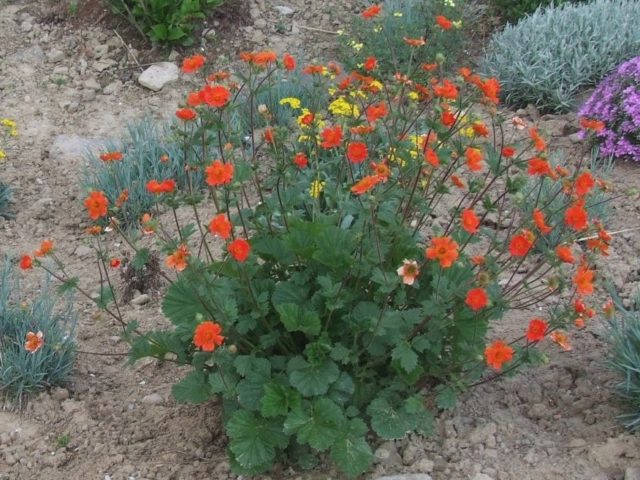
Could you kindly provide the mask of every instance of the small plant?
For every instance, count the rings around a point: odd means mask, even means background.
[[[602,155],[620,159],[630,160],[640,162],[640,57],[635,57],[621,65],[601,82],[591,96],[580,109],[579,113],[583,127],[582,133],[585,137],[588,132],[593,132],[592,138],[599,148]]]
[[[13,214],[10,212],[9,207],[10,202],[12,193],[10,187],[6,184],[0,181],[0,217],[7,219],[13,218]]]
[[[590,3],[574,5],[570,4],[539,10],[522,20],[516,25],[507,25],[502,32],[495,34],[487,47],[482,64],[483,71],[500,79],[504,100],[513,106],[524,106],[530,103],[545,111],[564,111],[574,108],[574,97],[585,88],[595,85],[609,72],[623,61],[637,55],[640,39],[640,29],[636,28],[640,20],[640,10],[635,0],[596,0]]]
[[[195,29],[196,21],[204,19],[207,13],[223,4],[223,0],[108,0],[108,3],[115,12],[121,14],[145,36],[149,37],[153,42],[163,44],[181,44],[186,46],[194,44],[193,33]]]
[[[52,289],[48,279],[44,282],[37,297],[29,300],[24,299],[18,282],[12,275],[12,262],[6,257],[0,273],[0,385],[9,400],[20,404],[27,394],[63,383],[70,372],[73,365],[75,354],[75,328],[76,318],[70,298],[58,305],[60,299]],[[26,269],[31,268],[31,261],[26,262],[25,257],[21,260],[21,267]]]
[[[71,436],[69,434],[66,434],[59,436],[56,441],[57,446],[61,448],[65,448],[70,444],[71,440]]]
[[[640,426],[640,292],[636,292],[635,300],[629,309],[625,309],[620,302],[616,302],[617,311],[616,320],[612,322],[611,351],[611,357],[610,362],[614,370],[620,374],[622,381],[617,385],[617,389],[622,398],[627,402],[630,412],[625,414],[620,417],[627,428],[632,431],[637,431]],[[608,307],[613,311],[613,304]]]

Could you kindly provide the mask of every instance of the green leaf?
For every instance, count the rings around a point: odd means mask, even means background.
[[[301,397],[299,393],[283,385],[272,382],[264,385],[264,394],[261,401],[261,414],[265,417],[270,417],[283,416],[287,415],[290,410],[300,408],[301,402]]]
[[[416,426],[416,420],[415,415],[408,413],[403,409],[396,409],[384,398],[377,398],[367,407],[367,412],[371,418],[371,425],[373,429],[381,438],[389,440],[402,438],[409,432],[415,430]]]
[[[289,332],[299,331],[311,335],[317,335],[321,329],[321,324],[319,316],[316,312],[307,310],[305,307],[290,303],[286,303],[282,304],[279,304],[275,307],[280,316],[280,320]]]
[[[337,365],[329,359],[317,365],[312,365],[300,356],[295,356],[288,362],[287,369],[288,377],[291,385],[295,388],[304,396],[309,396],[324,395],[328,390],[331,384],[336,381],[340,373]]]
[[[304,305],[307,301],[308,295],[308,291],[306,287],[300,286],[290,281],[288,282],[281,282],[277,284],[273,293],[271,301],[275,308],[278,304],[289,304]]]
[[[169,287],[162,302],[162,310],[164,314],[174,325],[178,326],[183,324],[192,325],[194,329],[196,322],[195,317],[199,314],[206,318],[212,318],[211,308],[208,304],[207,299],[202,298],[198,293],[198,287],[201,283],[201,279],[194,275],[185,272],[177,278]]]
[[[250,374],[244,379],[243,379],[238,383],[236,388],[240,405],[249,410],[254,411],[259,411],[264,392],[265,383],[270,379],[259,374]]]
[[[247,376],[251,373],[256,373],[266,377],[270,376],[271,372],[271,364],[268,359],[254,357],[249,355],[238,355],[234,361],[234,366],[239,374],[243,376]]]
[[[423,399],[418,395],[413,395],[404,402],[404,408],[407,413],[414,415],[416,415],[417,421],[416,431],[422,435],[427,436],[433,434],[434,424],[434,417],[432,412],[425,407]]]
[[[293,433],[297,433],[297,441],[302,444],[308,444],[313,448],[319,451],[323,451],[329,448],[333,444],[337,437],[340,427],[344,421],[344,416],[340,407],[332,401],[326,398],[317,399],[313,404],[307,402],[301,407],[291,412],[287,417],[284,423],[284,431],[289,434]]]
[[[336,361],[340,362],[344,364],[348,363],[349,359],[349,355],[351,354],[351,350],[346,347],[340,343],[336,343],[333,348],[330,354],[331,358]]]
[[[95,301],[98,308],[103,309],[107,309],[110,302],[114,300],[114,296],[112,288],[108,285],[101,287],[99,294],[99,297]]]
[[[369,467],[373,459],[373,454],[370,446],[366,441],[365,436],[367,432],[367,428],[364,422],[360,418],[355,418],[350,420],[346,429],[339,437],[331,448],[331,457],[339,468],[348,476],[354,477],[365,472]]]
[[[178,403],[194,403],[196,404],[206,402],[210,397],[210,388],[205,374],[201,371],[193,371],[172,387],[172,394]]]
[[[139,272],[149,263],[151,256],[149,248],[140,248],[136,253],[132,260],[130,264],[133,269]]]
[[[258,417],[252,413],[245,410],[237,410],[226,425],[226,430],[230,440],[230,449],[239,465],[249,469],[262,466],[273,461],[276,455],[276,448],[285,448],[288,442],[288,436],[283,433],[281,427],[277,422]]]
[[[339,405],[343,405],[348,404],[355,390],[355,386],[352,377],[345,372],[341,372],[339,378],[331,386],[328,393],[328,396]]]
[[[437,394],[436,399],[436,403],[439,408],[447,410],[454,408],[456,404],[457,400],[457,393],[453,388],[449,387],[445,387]]]
[[[77,277],[73,277],[66,280],[61,284],[57,287],[57,290],[60,295],[62,295],[77,288],[79,283],[79,278]]]
[[[412,372],[416,368],[418,361],[418,356],[414,350],[413,350],[408,342],[404,341],[396,345],[392,352],[392,359],[399,361],[401,367],[408,373]]]

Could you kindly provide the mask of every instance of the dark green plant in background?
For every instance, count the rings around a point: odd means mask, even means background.
[[[181,44],[187,46],[194,44],[193,34],[198,21],[204,19],[209,12],[223,4],[223,0],[108,0],[107,2],[114,12],[122,15],[141,33],[155,43],[166,44]]]
[[[545,8],[553,5],[558,6],[571,3],[585,3],[589,0],[491,0],[491,3],[496,13],[504,22],[517,23],[521,18],[534,12],[540,8]]]

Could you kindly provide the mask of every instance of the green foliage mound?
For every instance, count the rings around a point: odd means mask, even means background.
[[[515,23],[525,16],[531,14],[540,8],[545,8],[554,6],[559,6],[574,3],[583,2],[586,0],[500,0],[491,0],[491,3],[495,10],[495,13],[501,17],[505,22]]]
[[[524,106],[530,103],[545,111],[566,111],[573,108],[576,94],[588,87],[596,85],[607,73],[623,61],[636,55],[640,48],[640,9],[636,0],[596,0],[592,3],[575,5],[569,4],[537,11],[515,25],[508,25],[491,39],[482,62],[482,69],[487,73],[498,77],[501,83],[504,101],[514,106]]]

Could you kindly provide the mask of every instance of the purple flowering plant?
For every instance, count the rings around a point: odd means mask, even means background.
[[[602,122],[605,126],[595,131],[594,138],[600,148],[600,155],[640,162],[640,56],[628,60],[622,64],[602,81],[579,111],[579,117]],[[585,138],[587,134],[586,129],[581,132]]]

